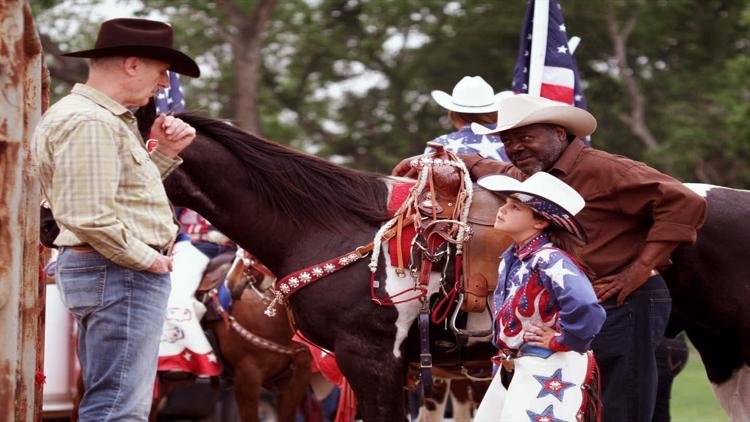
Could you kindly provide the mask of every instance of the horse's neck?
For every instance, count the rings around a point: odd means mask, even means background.
[[[298,260],[305,262],[319,258],[324,260],[347,251],[339,250],[346,241],[359,238],[361,242],[377,229],[367,225],[343,220],[334,231],[312,225],[297,228],[288,216],[271,209],[249,188],[249,184],[243,171],[236,171],[226,162],[207,163],[203,161],[198,172],[187,158],[182,168],[175,171],[165,184],[175,205],[193,209],[208,220],[219,230],[243,248],[250,251],[277,275],[295,269],[288,267]],[[212,181],[212,175],[221,175]]]
[[[270,210],[245,187],[250,185],[244,179],[244,173],[222,163],[214,163],[203,161],[199,172],[187,157],[182,167],[177,169],[164,183],[175,206],[187,207],[197,212],[209,221],[219,230],[245,249],[251,251],[273,270],[280,264],[277,254],[292,242],[293,235],[289,229],[292,225],[285,216],[275,214]]]
[[[221,231],[244,248],[250,251],[274,271],[299,261],[305,262],[316,257],[310,250],[320,250],[318,254],[342,252],[352,243],[361,241],[363,232],[373,233],[377,228],[373,222],[382,216],[376,210],[383,208],[383,219],[385,214],[387,184],[385,180],[338,169],[300,156],[290,159],[295,153],[259,143],[251,158],[247,156],[248,151],[239,147],[232,149],[219,141],[199,134],[194,143],[182,153],[183,163],[164,183],[175,205],[191,208],[206,218]],[[286,172],[258,170],[272,165],[290,170]],[[233,139],[226,135],[221,141]],[[261,140],[242,139],[249,142]]]

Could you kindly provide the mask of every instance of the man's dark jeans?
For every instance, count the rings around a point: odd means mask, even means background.
[[[651,422],[668,422],[671,420],[670,411],[670,405],[671,391],[674,378],[683,370],[689,357],[689,350],[685,340],[684,335],[681,334],[673,339],[667,338],[662,338],[657,347],[656,352],[656,356],[658,371],[658,387],[655,411]]]
[[[616,297],[603,303],[607,313],[607,317],[601,331],[593,340],[593,350],[601,372],[602,388],[602,418],[604,422],[621,421],[625,422],[644,421],[651,421],[654,410],[657,390],[657,367],[655,357],[655,349],[665,331],[671,308],[671,299],[665,281],[659,276],[652,276],[641,287],[631,294],[621,306],[616,305]]]

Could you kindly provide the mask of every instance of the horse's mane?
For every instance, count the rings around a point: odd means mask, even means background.
[[[243,165],[249,177],[251,188],[261,200],[276,212],[286,216],[299,228],[311,224],[334,229],[341,220],[361,219],[369,223],[378,223],[387,219],[387,187],[380,175],[349,169],[269,141],[249,133],[224,121],[210,118],[191,113],[182,113],[177,116],[194,127],[198,133],[226,147]]]

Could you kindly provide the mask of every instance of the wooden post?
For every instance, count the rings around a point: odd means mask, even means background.
[[[39,185],[31,159],[31,135],[48,100],[49,79],[44,66],[41,46],[34,24],[29,5],[23,0],[0,0],[0,336],[0,421],[33,421],[41,419],[43,376],[40,369],[43,350],[44,285],[40,283],[38,239],[39,227]]]

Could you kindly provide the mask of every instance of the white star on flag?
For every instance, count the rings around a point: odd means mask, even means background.
[[[187,351],[182,355],[185,360],[190,361],[192,357],[192,354],[191,354]]]
[[[214,363],[218,360],[217,359],[214,353],[209,353],[207,357],[208,361]]]
[[[482,136],[480,143],[476,144],[466,144],[465,146],[477,151],[482,157],[496,159],[494,160],[502,161],[502,158],[498,152],[498,149],[503,145],[498,143],[494,143],[489,140],[487,136]]]
[[[557,49],[558,53],[563,53],[563,54],[567,53],[567,47],[565,46],[559,46]]]
[[[446,145],[445,149],[453,151],[457,151],[462,148],[466,146],[463,142],[464,142],[465,138],[461,137],[463,138],[453,139],[448,139],[448,143]]]
[[[564,31],[562,32],[566,31],[566,28],[564,24],[560,24],[562,25],[558,25],[560,26],[558,27],[560,31]]]
[[[542,271],[551,278],[550,279],[561,287],[561,288],[565,288],[564,283],[564,275],[572,275],[576,273],[564,268],[564,260],[560,259],[551,267]]]

